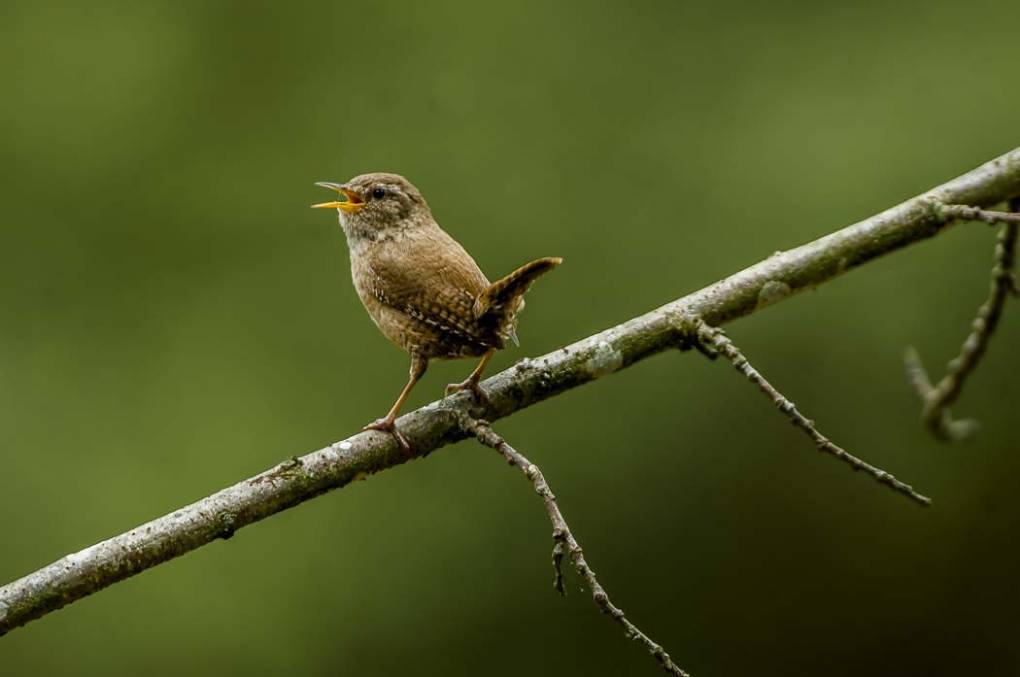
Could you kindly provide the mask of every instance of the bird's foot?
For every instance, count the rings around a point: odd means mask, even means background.
[[[381,418],[363,427],[361,431],[367,431],[372,430],[390,433],[401,449],[406,453],[410,453],[411,449],[407,440],[401,432],[396,427],[393,419],[387,418]]]
[[[484,405],[488,405],[490,401],[489,397],[481,387],[478,380],[470,378],[460,383],[452,383],[447,385],[445,391],[445,396],[450,396],[465,390],[470,391],[473,395],[477,403]]]

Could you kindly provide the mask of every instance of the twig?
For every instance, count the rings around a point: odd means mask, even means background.
[[[1009,206],[1011,212],[984,212],[970,208],[960,218],[988,221],[979,217],[975,212],[991,215],[1004,224],[997,239],[988,298],[980,307],[971,325],[971,331],[962,345],[959,355],[948,363],[945,376],[933,386],[917,351],[912,347],[908,348],[904,357],[908,378],[922,401],[921,420],[937,438],[948,441],[959,441],[969,438],[981,428],[975,419],[953,419],[950,406],[959,398],[966,380],[980,362],[999,323],[1006,300],[1011,295],[1018,294],[1014,273],[1020,214],[1020,199],[1013,199]]]
[[[678,318],[696,316],[715,326],[757,312],[806,289],[810,289],[874,259],[944,232],[950,222],[932,203],[993,205],[1020,195],[1020,147],[946,183],[865,220],[788,251],[781,252],[695,292],[543,356],[521,362],[483,382],[490,403],[478,408],[477,415],[493,421],[675,347],[684,329]],[[397,423],[412,444],[414,455],[405,454],[387,433],[360,433],[245,480],[130,531],[60,559],[0,588],[0,635],[113,584],[236,532],[244,527],[358,479],[420,457],[463,438],[456,412],[469,404],[470,394],[437,401],[401,417]]]
[[[912,499],[923,506],[930,506],[931,499],[916,492],[911,486],[900,481],[890,473],[880,469],[856,457],[835,444],[821,433],[815,426],[813,422],[801,414],[793,402],[785,397],[761,375],[722,330],[708,325],[699,319],[694,319],[693,326],[697,340],[725,357],[741,373],[775,403],[779,410],[798,428],[807,434],[814,442],[819,451],[828,453],[845,462],[855,470],[861,470],[872,476],[875,480]]]
[[[936,209],[945,218],[952,219],[978,221],[993,225],[1001,223],[1010,224],[1020,224],[1020,214],[1016,213],[1016,209],[1012,208],[1007,212],[987,210],[973,206],[958,204],[937,204]]]
[[[541,496],[553,528],[553,545],[554,586],[560,594],[564,594],[561,563],[565,550],[578,573],[588,585],[595,603],[603,613],[607,615],[623,628],[627,638],[640,641],[665,671],[680,677],[689,677],[687,673],[677,666],[666,651],[631,622],[620,608],[616,607],[586,560],[582,549],[560,511],[556,499],[540,469],[493,431],[488,422],[463,415],[461,421],[465,432],[475,437],[483,444],[499,452],[511,466],[516,466],[532,482],[535,492]]]

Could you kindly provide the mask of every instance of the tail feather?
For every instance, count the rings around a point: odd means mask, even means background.
[[[508,275],[494,282],[476,298],[473,309],[476,318],[480,318],[490,312],[499,312],[505,309],[516,310],[516,308],[508,308],[508,304],[521,297],[536,279],[559,265],[563,259],[558,257],[546,257],[535,260],[520,267]]]

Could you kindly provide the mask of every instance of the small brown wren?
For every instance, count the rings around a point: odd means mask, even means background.
[[[421,192],[402,176],[389,173],[369,173],[358,176],[345,183],[320,182],[316,185],[338,192],[346,199],[311,205],[316,208],[336,208],[349,247],[353,282],[363,305],[384,335],[411,355],[410,378],[386,416],[363,428],[390,432],[404,450],[410,449],[406,440],[393,424],[410,391],[426,370],[430,359],[482,358],[465,381],[447,386],[446,395],[469,389],[480,402],[488,400],[479,383],[483,370],[495,351],[504,348],[509,339],[517,343],[516,328],[517,315],[524,306],[523,294],[537,278],[561,263],[562,258],[538,258],[491,284],[462,246],[437,225]]]

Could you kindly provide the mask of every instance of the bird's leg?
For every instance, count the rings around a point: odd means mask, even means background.
[[[496,350],[491,348],[481,359],[477,366],[464,382],[448,384],[444,393],[448,396],[464,390],[470,390],[478,402],[484,404],[488,404],[489,398],[479,384],[483,371]]]
[[[405,452],[410,452],[410,446],[405,438],[395,427],[395,420],[400,410],[410,393],[413,387],[425,372],[428,365],[428,360],[413,353],[409,374],[409,380],[392,406],[386,416],[364,427],[363,430],[376,430],[390,433]]]

